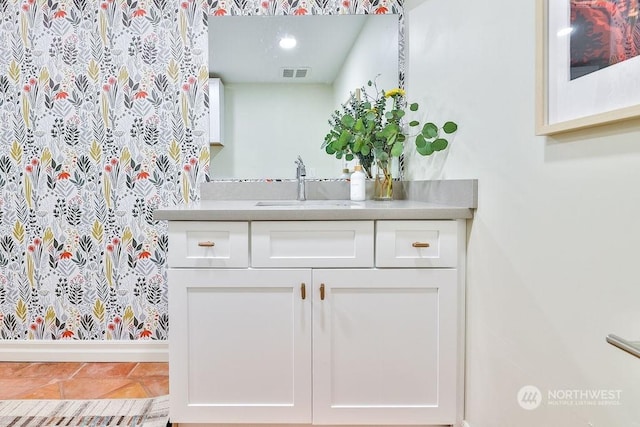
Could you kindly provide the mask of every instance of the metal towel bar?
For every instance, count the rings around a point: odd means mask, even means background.
[[[609,334],[606,338],[607,342],[635,356],[636,357],[640,358],[640,341],[636,341],[634,342],[626,340],[620,337],[613,334]]]

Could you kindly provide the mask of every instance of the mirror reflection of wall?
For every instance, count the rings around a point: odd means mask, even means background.
[[[259,179],[263,178],[284,179],[296,177],[294,161],[299,154],[306,161],[308,178],[337,178],[341,173],[344,162],[328,155],[320,148],[329,127],[327,122],[332,112],[347,99],[350,93],[378,75],[378,88],[390,89],[398,86],[398,15],[314,15],[310,16],[239,16],[209,17],[209,74],[220,78],[224,84],[224,123],[223,148],[211,159],[211,178],[216,179]],[[279,48],[278,42],[282,36],[294,36],[297,42],[294,48],[287,50]],[[294,77],[284,77],[288,73]]]

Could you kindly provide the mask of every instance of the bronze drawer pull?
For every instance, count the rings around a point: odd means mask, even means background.
[[[426,248],[430,247],[430,244],[425,242],[416,242],[412,243],[412,245],[414,248]]]
[[[215,245],[215,243],[211,241],[206,241],[202,242],[198,242],[198,246],[201,247],[214,247]]]
[[[302,283],[301,286],[301,296],[302,300],[305,300],[306,298],[306,287],[305,283]]]
[[[320,296],[321,300],[324,300],[325,298],[325,286],[323,282],[320,286]]]

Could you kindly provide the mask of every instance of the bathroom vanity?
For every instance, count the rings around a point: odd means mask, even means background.
[[[254,424],[349,425],[460,425],[463,416],[464,312],[466,221],[472,217],[475,204],[475,182],[470,181],[472,198],[457,205],[417,200],[351,202],[347,200],[203,200],[196,204],[158,210],[155,218],[169,220],[170,374],[170,419],[176,425]],[[430,192],[417,191],[425,200]]]

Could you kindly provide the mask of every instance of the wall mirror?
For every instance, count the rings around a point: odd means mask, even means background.
[[[210,16],[209,21],[209,75],[222,81],[224,86],[222,148],[212,148],[211,179],[295,179],[295,159],[301,155],[307,167],[308,178],[337,178],[341,173],[344,163],[326,154],[320,147],[329,128],[328,120],[332,112],[348,99],[349,94],[376,77],[379,89],[398,87],[399,65],[399,15],[380,15],[243,16]],[[288,49],[280,48],[279,43],[282,38],[296,38],[295,47]]]

